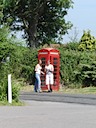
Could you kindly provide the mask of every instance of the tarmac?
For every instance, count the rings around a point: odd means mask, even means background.
[[[24,101],[26,105],[22,106],[0,106],[0,128],[96,128],[96,96],[94,95],[85,95],[77,94],[79,95],[56,93],[43,93],[25,92],[21,92],[20,95],[20,100]]]
[[[92,105],[77,104],[65,103],[58,102],[54,102],[46,101],[48,102],[42,101],[44,102],[40,101],[26,100],[27,101],[23,101],[27,104],[24,106],[0,106],[0,128],[96,128],[96,106]]]
[[[20,99],[23,100],[29,100],[40,101],[44,101],[48,102],[46,101],[55,102],[70,103],[80,104],[95,105],[96,105],[96,95],[88,94],[67,94],[55,92],[57,93],[54,92],[50,93],[45,92],[41,93],[29,92],[21,92],[20,95]]]

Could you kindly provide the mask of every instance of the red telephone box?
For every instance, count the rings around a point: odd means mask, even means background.
[[[60,80],[60,56],[59,51],[53,48],[44,48],[38,51],[38,59],[40,60],[41,58],[42,62],[42,70],[44,71],[45,66],[49,59],[50,61],[50,63],[53,64],[54,68],[54,73],[53,71],[54,77],[54,84],[52,86],[52,90],[59,90]],[[42,90],[47,90],[47,87],[46,82],[45,84],[46,79],[45,75],[42,75],[41,73],[41,86]]]

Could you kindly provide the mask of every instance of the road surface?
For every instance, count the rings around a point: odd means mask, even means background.
[[[42,93],[28,92],[21,92],[20,95],[20,99],[23,100],[28,100],[41,101],[45,101],[58,102],[69,103],[84,104],[92,105],[96,105],[96,95],[90,95],[86,94],[88,95],[82,94],[71,94],[57,93],[52,92],[54,93]]]
[[[96,128],[96,106],[94,105],[75,104],[56,102],[35,101],[31,100],[26,100],[26,106],[0,106],[0,128]]]
[[[77,95],[57,93],[41,93],[27,92],[23,92],[21,93],[20,94],[20,99],[24,101],[27,104],[24,106],[0,106],[0,128],[96,128],[96,99],[95,95]]]

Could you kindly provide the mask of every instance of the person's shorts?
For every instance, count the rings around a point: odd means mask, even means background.
[[[47,85],[51,84],[52,86],[53,82],[53,74],[48,75],[50,74],[46,75],[46,85]]]

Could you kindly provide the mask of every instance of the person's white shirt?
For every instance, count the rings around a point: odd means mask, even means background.
[[[38,63],[35,68],[35,72],[39,74],[41,73],[41,70],[42,68]]]
[[[45,66],[46,74],[52,74],[54,70],[54,68],[52,64],[47,65]]]

